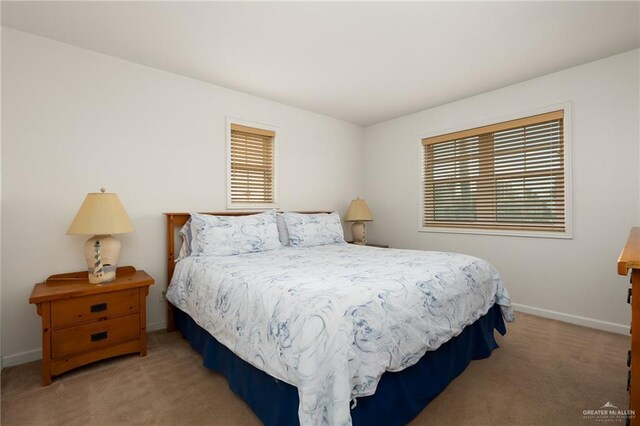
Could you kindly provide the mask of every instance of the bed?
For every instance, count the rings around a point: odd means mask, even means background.
[[[167,264],[170,283],[167,293],[169,304],[169,329],[178,328],[196,350],[202,354],[205,366],[225,374],[232,390],[243,398],[265,424],[403,424],[410,420],[474,359],[486,358],[497,347],[492,330],[505,334],[504,320],[513,319],[508,295],[495,269],[485,261],[473,257],[448,253],[373,248],[352,245],[342,242],[306,247],[283,247],[273,250],[227,256],[188,256],[176,263],[176,232],[191,216],[186,213],[167,213]],[[219,216],[242,216],[250,213],[215,213]]]

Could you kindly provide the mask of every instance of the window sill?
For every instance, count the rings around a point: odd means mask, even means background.
[[[234,205],[228,204],[227,207],[228,210],[246,210],[251,211],[255,210],[257,211],[261,210],[263,211],[275,209],[277,210],[278,208],[277,204],[232,204]]]
[[[559,232],[531,231],[505,230],[462,229],[458,228],[425,227],[419,227],[418,231],[426,233],[443,233],[462,234],[485,235],[503,236],[524,237],[538,238],[561,239],[573,239],[571,231]]]

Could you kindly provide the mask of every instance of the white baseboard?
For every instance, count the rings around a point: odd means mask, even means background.
[[[42,353],[41,348],[6,356],[2,356],[2,368],[9,367],[30,362],[40,360],[42,357]]]
[[[574,315],[559,312],[530,306],[513,303],[512,305],[515,311],[519,311],[525,313],[569,323],[596,329],[620,334],[629,335],[629,325],[620,324]]]
[[[161,330],[166,329],[166,321],[158,321],[151,323],[147,323],[147,324],[146,328],[147,332],[152,332]]]
[[[41,348],[36,349],[11,355],[3,356],[1,358],[1,367],[4,368],[39,360],[42,358],[42,352]],[[147,332],[151,332],[166,329],[166,321],[157,321],[155,322],[147,324]]]

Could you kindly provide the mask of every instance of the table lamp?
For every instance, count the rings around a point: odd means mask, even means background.
[[[85,244],[85,256],[88,268],[89,283],[97,284],[111,281],[116,278],[116,268],[121,246],[120,241],[110,235],[133,232],[134,229],[126,212],[116,193],[106,193],[104,188],[101,188],[99,193],[88,193],[84,201],[68,229],[66,235],[94,235]]]
[[[357,198],[357,199],[352,200],[347,212],[344,220],[348,222],[354,222],[352,226],[352,235],[354,244],[365,245],[366,243],[365,221],[372,221],[373,219],[365,200]]]

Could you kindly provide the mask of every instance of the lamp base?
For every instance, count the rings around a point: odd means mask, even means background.
[[[365,223],[361,221],[355,221],[352,226],[352,231],[353,243],[359,245],[366,245],[366,236]]]
[[[120,254],[121,244],[119,240],[110,235],[96,235],[85,242],[85,257],[88,268],[88,278],[90,283],[95,284],[103,283],[113,281],[116,277],[117,262]]]

